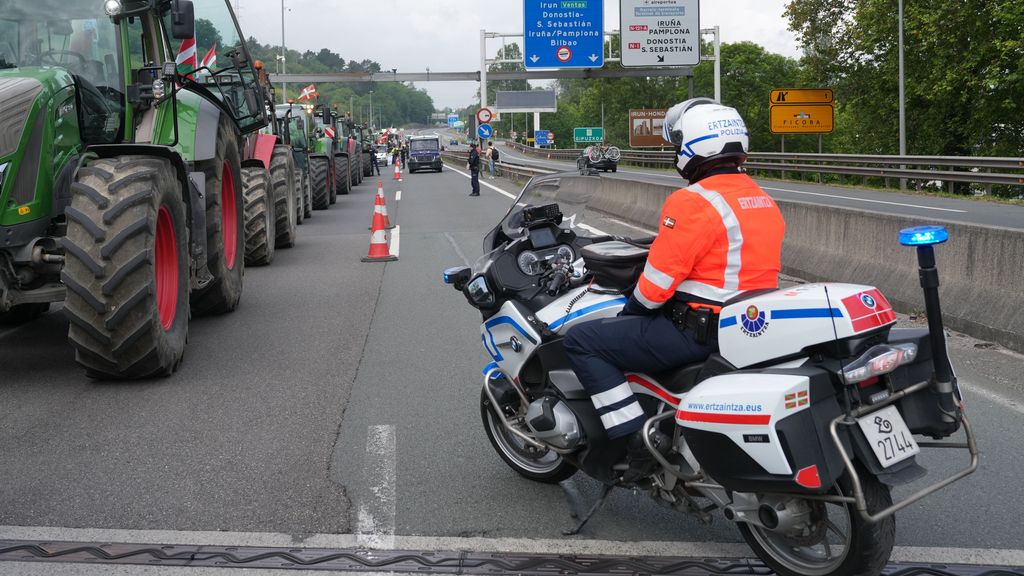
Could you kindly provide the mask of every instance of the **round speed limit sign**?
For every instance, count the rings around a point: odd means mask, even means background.
[[[476,117],[479,124],[487,124],[492,120],[493,114],[491,110],[487,108],[482,108],[478,110]]]

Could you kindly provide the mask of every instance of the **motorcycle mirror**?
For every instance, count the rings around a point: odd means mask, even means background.
[[[443,282],[446,284],[453,285],[456,289],[461,291],[470,280],[472,274],[470,268],[465,266],[447,268],[443,274]]]

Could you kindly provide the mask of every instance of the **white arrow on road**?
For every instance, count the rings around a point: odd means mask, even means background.
[[[592,63],[595,62],[598,58],[595,54],[591,54],[589,57],[589,58]]]
[[[536,55],[532,55],[530,58],[531,62],[536,63],[539,59],[540,58]]]

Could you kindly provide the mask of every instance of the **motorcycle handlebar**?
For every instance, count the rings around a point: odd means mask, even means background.
[[[550,281],[548,285],[547,293],[551,296],[556,296],[564,285],[568,282],[568,276],[564,271],[558,270],[553,273]]]

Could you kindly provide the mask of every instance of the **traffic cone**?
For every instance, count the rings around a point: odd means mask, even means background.
[[[399,258],[390,254],[387,234],[385,230],[385,218],[375,205],[369,251],[366,257],[361,258],[361,262],[379,262],[394,261]]]
[[[551,159],[551,155],[549,152],[547,155],[547,159],[549,160]]]
[[[401,174],[399,166],[399,162],[395,162],[394,165],[394,170],[393,179],[396,180],[401,180]]]
[[[389,230],[394,228],[394,224],[391,224],[387,213],[386,198],[383,191],[382,182],[379,181],[378,186],[378,191],[375,198],[375,204],[374,211],[383,214],[385,224],[385,228]]]

